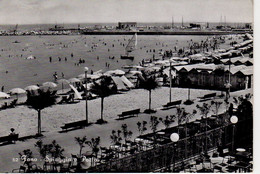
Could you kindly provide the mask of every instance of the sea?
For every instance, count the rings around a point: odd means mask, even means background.
[[[114,27],[118,25],[118,23],[57,23],[55,24],[28,24],[18,25],[20,24],[11,25],[0,25],[0,31],[5,31],[14,30],[16,26],[17,25],[17,31],[29,31],[33,30],[37,31],[42,30],[47,30],[50,28],[54,28],[55,25],[61,26],[65,28],[76,28],[80,27],[82,28],[86,27],[105,26],[114,26]],[[194,22],[192,23],[201,24],[201,26],[207,26],[207,23],[210,28],[213,28],[219,25],[223,25],[233,27],[239,28],[244,27],[247,23],[242,23],[226,22],[228,23],[220,22],[208,22],[210,23],[204,22]],[[177,22],[173,23],[169,22],[159,23],[139,23],[138,21],[137,26],[144,26],[142,27],[149,26],[164,26],[162,27],[169,26],[179,27],[182,26],[189,26],[191,22],[188,23],[188,22],[181,23]]]
[[[24,88],[29,85],[41,84],[48,81],[54,81],[53,75],[56,71],[58,75],[58,79],[63,78],[68,79],[84,73],[84,67],[88,67],[92,71],[102,70],[104,72],[109,70],[122,69],[123,66],[128,65],[136,65],[144,59],[150,59],[154,57],[161,59],[160,52],[176,48],[187,48],[190,42],[200,42],[203,40],[211,38],[215,36],[188,36],[190,35],[180,36],[159,35],[151,36],[137,36],[137,48],[131,54],[136,58],[133,60],[124,60],[120,59],[120,56],[125,54],[125,48],[129,39],[133,36],[117,35],[48,35],[44,36],[0,36],[0,87],[4,86],[4,91],[6,92],[15,87]],[[19,25],[18,29],[25,31],[28,30],[47,29],[55,26],[52,24],[44,24],[40,25]],[[0,26],[0,30],[10,29],[15,26]],[[64,24],[64,27],[77,27],[79,24]],[[230,46],[229,44],[224,44],[220,47],[225,48]],[[236,39],[242,41],[241,38],[233,37],[232,40]],[[84,63],[79,64],[79,60],[84,60]],[[163,24],[156,24],[146,24],[151,26]],[[36,58],[34,59],[26,59],[31,56]],[[97,24],[85,24],[88,25],[99,25]],[[79,25],[84,27],[84,23]],[[50,63],[50,56],[52,61]]]

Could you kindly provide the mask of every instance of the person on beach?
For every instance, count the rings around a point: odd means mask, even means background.
[[[9,136],[13,136],[17,133],[15,133],[15,129],[13,128],[12,128],[10,130]],[[9,141],[12,143],[15,143],[15,141],[13,140]]]
[[[4,92],[4,86],[2,86],[1,89],[2,92]]]
[[[49,62],[52,62],[52,57],[50,55],[49,60]]]
[[[56,71],[53,75],[54,79],[54,81],[57,81],[58,77],[57,73]]]
[[[15,129],[13,128],[10,129],[10,134],[8,135],[15,135],[16,133],[15,134]]]

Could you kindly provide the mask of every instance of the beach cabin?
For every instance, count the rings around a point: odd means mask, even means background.
[[[226,90],[225,86],[229,79],[230,74],[231,91],[233,91],[251,88],[253,79],[253,66],[248,66],[242,65],[236,66],[232,65],[229,72],[229,65],[202,64],[194,64],[192,65],[179,66],[173,67],[177,78],[173,80],[174,85],[178,87],[183,87],[187,88],[188,87],[205,89]]]

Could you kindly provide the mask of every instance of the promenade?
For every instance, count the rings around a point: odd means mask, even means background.
[[[117,114],[115,111],[113,119],[109,119],[105,118],[108,122],[108,124],[99,125],[97,124],[93,124],[85,129],[81,129],[70,131],[66,133],[60,133],[56,131],[48,132],[43,132],[44,136],[45,137],[41,137],[44,143],[49,143],[53,140],[56,140],[65,150],[64,155],[69,158],[73,154],[79,154],[79,145],[75,142],[74,137],[82,137],[86,135],[89,140],[96,137],[101,136],[101,146],[107,146],[111,145],[111,141],[110,137],[112,129],[115,130],[120,129],[122,124],[127,124],[128,128],[133,131],[132,140],[138,135],[137,125],[135,124],[139,121],[147,121],[149,124],[150,115],[146,114],[141,114],[137,117],[134,117],[123,120],[115,120]],[[12,144],[3,146],[0,146],[0,161],[2,161],[1,166],[1,172],[10,172],[14,169],[17,169],[22,163],[15,161],[15,158],[19,158],[18,152],[19,153],[26,149],[31,149],[35,158],[37,159],[36,164],[42,164],[42,162],[38,152],[34,145],[38,139],[29,139],[23,142],[21,141],[17,141],[16,144]],[[172,109],[165,111],[159,109],[158,105],[156,105],[158,109],[156,114],[152,114],[159,117],[164,117],[175,113],[177,109]],[[197,97],[194,97],[195,103],[189,106],[181,105],[181,107],[184,107],[186,111],[190,112],[194,109],[197,104],[201,104],[197,99]],[[252,89],[248,90],[233,92],[231,94],[230,102],[233,96],[238,96],[246,94],[252,92]],[[130,96],[123,94],[120,97],[120,101],[123,101]],[[52,117],[48,114],[49,110],[47,108],[45,113],[44,111],[44,117]],[[223,105],[218,113],[221,113],[225,111],[226,107]],[[159,124],[158,129],[159,130],[165,127],[161,124]],[[30,133],[33,135],[36,131],[36,130],[30,130]],[[90,151],[91,150],[86,147],[83,152]],[[198,113],[193,119],[199,118],[200,116]],[[146,133],[151,132],[150,127]],[[73,115],[77,115],[77,112],[73,112]],[[33,119],[36,121],[36,113]],[[127,109],[134,109],[128,106]],[[58,113],[58,109],[55,109],[57,114]],[[176,125],[176,121],[175,123],[170,126]],[[188,89],[181,89],[185,91]],[[71,107],[67,105],[64,107]],[[114,109],[111,106],[110,109]],[[218,95],[221,93],[219,91]],[[209,115],[213,114],[211,112]],[[95,113],[98,115],[100,113]],[[49,123],[44,123],[43,125]],[[137,100],[139,99],[135,97]],[[56,108],[56,106],[52,107]]]

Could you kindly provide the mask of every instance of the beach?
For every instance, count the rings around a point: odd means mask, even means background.
[[[148,106],[148,91],[141,89],[134,89],[122,94],[118,94],[110,96],[105,98],[104,107],[104,119],[110,122],[115,122],[121,125],[120,121],[115,121],[118,117],[117,115],[124,111],[140,108],[142,113]],[[85,119],[85,101],[81,99],[80,103],[72,104],[55,105],[42,111],[42,129],[44,133],[47,132],[60,131],[63,124],[69,122],[77,121]],[[0,128],[0,135],[7,135],[11,127],[14,127],[20,136],[27,136],[36,133],[37,127],[37,112],[34,110],[22,105],[15,108],[3,110],[1,112],[0,122],[4,124]],[[163,104],[169,103],[169,88],[163,87],[152,92],[152,108],[161,108]],[[88,101],[89,121],[94,123],[98,119],[100,118],[100,98]],[[172,88],[172,101],[181,100],[186,101],[188,93],[188,89],[182,88]],[[191,99],[196,99],[208,93],[216,92],[211,90],[199,90],[191,89]],[[192,113],[192,109],[188,108],[195,108],[192,104],[191,106],[185,107],[188,112]],[[161,116],[172,115],[172,114],[166,111],[163,111],[164,114]],[[24,100],[22,97],[20,101]],[[150,117],[148,114],[146,117]]]
[[[5,36],[1,37],[0,48],[0,86],[4,86],[6,92],[7,91],[16,87],[24,88],[29,85],[41,84],[41,83],[54,80],[52,75],[57,72],[59,80],[61,78],[69,79],[83,73],[86,65],[90,70],[97,71],[102,69],[104,72],[108,70],[121,69],[126,65],[136,65],[144,59],[158,58],[161,59],[160,52],[167,50],[174,50],[175,46],[178,49],[187,48],[191,42],[201,42],[201,40],[210,39],[215,36],[138,36],[137,43],[137,49],[131,53],[135,58],[133,61],[120,59],[120,55],[125,55],[125,48],[131,36],[118,36],[113,35],[109,36],[99,36],[95,35],[87,36],[83,35],[57,36]],[[237,41],[238,43],[242,41],[242,37],[230,35],[226,37],[226,43],[220,44],[220,48],[229,48],[232,41]],[[26,60],[29,56],[33,56],[37,59],[30,60]],[[84,60],[85,63],[78,64],[80,59]],[[50,63],[50,56],[52,60]],[[64,75],[62,78],[62,72]],[[14,43],[16,41],[19,43]]]

